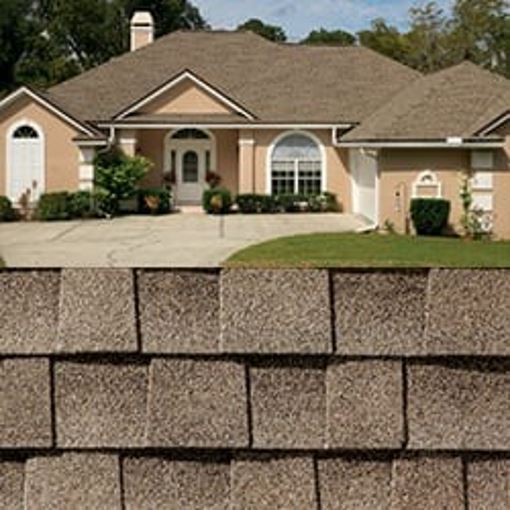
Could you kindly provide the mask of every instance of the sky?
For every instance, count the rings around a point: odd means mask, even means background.
[[[215,29],[233,29],[247,19],[254,17],[259,18],[268,23],[283,26],[290,40],[300,40],[312,30],[323,27],[329,30],[339,28],[354,32],[369,26],[370,21],[378,17],[382,17],[401,28],[405,28],[408,17],[408,11],[411,6],[425,2],[418,0],[192,0],[193,4],[199,7],[202,14]],[[439,5],[446,7],[450,4],[452,0],[438,0]]]

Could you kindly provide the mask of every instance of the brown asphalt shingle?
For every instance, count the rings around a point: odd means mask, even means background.
[[[0,271],[0,354],[7,354],[51,353],[56,347],[56,339],[60,278],[59,271]]]
[[[137,335],[136,331],[133,278],[132,271],[125,269],[63,269],[62,274],[58,336],[59,350],[65,352],[86,352],[137,351]]]
[[[138,278],[140,318],[143,351],[151,353],[219,353],[219,276],[214,273],[187,271],[170,272],[166,271],[140,271]]]
[[[469,506],[470,510],[508,510],[510,507],[510,459],[500,459],[481,460],[469,462],[467,468],[467,481],[469,490],[468,494]]]
[[[125,497],[125,510],[171,510],[175,509],[198,510],[228,510],[230,506],[230,464],[226,462],[218,462],[206,460],[198,461],[182,461],[162,458],[126,457],[123,462]]]
[[[23,462],[2,461],[0,460],[0,507],[4,510],[18,510],[23,508],[24,496],[24,476],[25,468]]]
[[[101,447],[118,448],[140,447],[144,445],[147,403],[148,381],[148,366],[141,364],[77,363],[64,362],[55,364],[55,384],[57,443],[59,447]]]
[[[148,412],[148,442],[149,446],[218,448],[243,447],[248,446],[247,398],[246,386],[245,367],[240,363],[221,361],[207,361],[180,359],[156,359],[151,362]]]
[[[52,428],[50,382],[50,364],[48,359],[42,358],[25,358],[23,359],[6,359],[0,360],[0,448],[43,448],[52,446]]]
[[[25,497],[25,510],[44,510],[57,509],[61,510],[96,509],[121,510],[121,495],[119,461],[116,455],[66,453],[60,456],[50,457],[38,457],[28,460],[26,468]]]
[[[286,354],[325,353],[332,352],[331,314],[328,275],[327,271],[313,270],[233,270],[222,271],[220,289],[221,323],[221,347],[223,352],[263,354],[274,353]]]

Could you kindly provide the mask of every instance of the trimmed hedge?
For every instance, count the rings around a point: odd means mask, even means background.
[[[278,212],[278,202],[276,197],[270,195],[256,194],[241,194],[236,197],[236,203],[240,212],[245,214],[266,213],[271,213]]]
[[[449,200],[429,198],[419,198],[411,200],[411,218],[416,231],[418,235],[431,236],[436,236],[441,235],[446,228],[448,223],[451,206]]]
[[[79,191],[74,193],[70,193],[68,197],[68,211],[71,218],[92,218],[97,216],[97,209],[96,198],[93,192],[89,191]]]
[[[142,189],[138,191],[138,211],[142,214],[152,214],[156,215],[167,214],[172,210],[171,201],[171,194],[169,190],[165,188],[154,188],[150,189]]]
[[[67,220],[71,218],[69,194],[68,192],[55,192],[51,193],[46,193],[42,194],[37,204],[35,212],[35,217],[40,220],[45,221]]]
[[[13,221],[17,219],[17,215],[15,211],[9,198],[4,196],[0,196],[0,222],[4,222]]]
[[[230,191],[225,188],[217,187],[219,188],[208,189],[203,192],[202,201],[203,209],[209,214],[225,214],[229,213],[232,206],[232,196]]]
[[[285,213],[308,212],[338,212],[340,208],[335,195],[331,193],[326,192],[319,195],[288,194],[276,195],[250,194],[242,194],[237,196],[236,201],[240,212],[245,214],[287,212]]]

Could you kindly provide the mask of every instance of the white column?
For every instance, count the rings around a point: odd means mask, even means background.
[[[253,193],[255,190],[255,146],[254,133],[251,131],[240,130],[239,135],[239,150],[238,163],[239,193]]]
[[[86,191],[92,191],[94,184],[94,159],[96,151],[95,147],[87,146],[78,146],[79,152],[79,189]]]
[[[137,145],[137,134],[136,130],[119,130],[117,136],[118,144],[122,151],[128,156],[132,157],[136,155]]]

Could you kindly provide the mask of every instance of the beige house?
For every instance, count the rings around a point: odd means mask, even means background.
[[[411,197],[443,197],[452,201],[452,224],[458,224],[460,213],[459,192],[463,174],[471,173],[475,207],[486,212],[486,224],[499,237],[510,237],[510,81],[467,63],[426,76],[362,47],[316,47],[273,43],[248,32],[177,32],[153,41],[153,21],[149,13],[136,13],[132,21],[131,52],[44,92],[23,87],[0,102],[0,193],[16,201],[28,187],[34,199],[44,191],[91,189],[94,179],[92,162],[95,152],[116,143],[128,154],[143,154],[155,164],[145,183],[148,187],[162,185],[166,173],[175,175],[174,193],[177,204],[199,204],[209,170],[220,174],[224,185],[234,193],[334,192],[345,211],[361,214],[378,226],[390,220],[400,231],[407,228]]]

